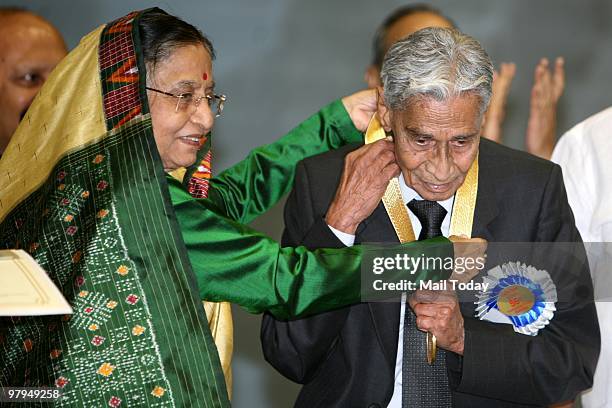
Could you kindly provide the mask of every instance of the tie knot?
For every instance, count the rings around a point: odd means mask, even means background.
[[[447,213],[447,211],[437,201],[420,200],[412,199],[407,205],[410,210],[416,215],[420,222],[422,227],[419,236],[419,240],[427,239],[443,235],[441,229],[442,223]]]

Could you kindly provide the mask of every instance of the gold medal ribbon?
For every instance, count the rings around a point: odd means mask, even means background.
[[[476,157],[469,170],[463,183],[456,193],[451,218],[450,236],[455,235],[471,238],[471,234],[478,187],[478,157]],[[398,178],[393,178],[389,183],[382,199],[384,205],[400,243],[415,241],[415,236],[406,205],[403,201]],[[365,135],[365,143],[369,144],[385,138],[386,134],[376,113],[371,120]],[[437,352],[435,335],[427,332],[427,360],[429,364],[433,364]]]

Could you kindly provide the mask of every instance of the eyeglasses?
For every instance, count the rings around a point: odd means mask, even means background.
[[[196,96],[190,92],[178,94],[175,94],[149,87],[145,89],[155,92],[178,99],[175,109],[175,112],[188,112],[193,114],[203,99],[206,99],[210,110],[215,113],[215,117],[220,117],[224,109],[224,105],[227,99],[226,95],[211,94],[209,95]]]

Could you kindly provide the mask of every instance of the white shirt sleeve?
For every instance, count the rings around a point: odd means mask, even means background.
[[[349,234],[342,231],[338,230],[333,227],[329,225],[328,226],[332,232],[346,247],[350,247],[354,245],[355,237],[355,235]]]
[[[577,227],[586,245],[594,286],[597,311],[602,339],[610,339],[612,335],[612,306],[609,289],[612,285],[612,280],[606,250],[612,238],[612,189],[609,184],[612,173],[612,166],[609,159],[612,152],[612,108],[608,108],[575,126],[560,139],[553,153],[552,160],[561,165],[569,202],[574,214]],[[581,395],[582,407],[591,408],[609,406],[612,401],[612,342],[602,340],[599,358],[593,381],[593,387]]]
[[[588,141],[584,136],[584,126],[580,123],[562,136],[555,147],[551,160],[562,167],[563,177],[569,203],[574,213],[576,225],[582,236],[583,240],[590,241],[590,225],[593,209],[593,202],[595,198],[595,186],[591,185],[595,180],[591,167],[592,157],[588,157],[588,152],[585,145]]]

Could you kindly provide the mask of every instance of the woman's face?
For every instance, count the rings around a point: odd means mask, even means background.
[[[210,95],[214,93],[214,86],[211,57],[202,45],[186,45],[175,49],[166,60],[158,62],[147,86],[174,95],[184,95],[181,99],[153,91],[147,90],[155,140],[165,171],[171,171],[177,168],[190,166],[195,162],[197,153],[205,141],[205,137],[212,129],[214,122],[214,115],[209,106],[206,99],[199,99],[205,95]],[[197,107],[192,101],[201,100]]]

